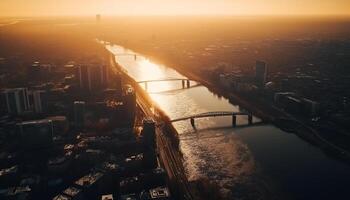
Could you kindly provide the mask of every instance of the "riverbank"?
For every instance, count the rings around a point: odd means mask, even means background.
[[[290,130],[286,132],[291,132],[290,128],[296,124],[292,132],[304,140],[311,144],[315,145],[327,154],[334,158],[340,159],[343,161],[350,163],[350,152],[342,148],[322,137],[318,130],[314,128],[308,124],[303,122],[299,120],[293,116],[256,98],[253,99],[230,91],[224,90],[218,87],[217,87],[216,83],[210,81],[203,77],[198,73],[191,72],[183,66],[178,66],[171,63],[161,63],[167,66],[174,69],[182,75],[201,84],[207,88],[213,93],[219,96],[222,96],[229,100],[233,104],[238,105],[245,110],[249,111],[255,116],[261,119],[265,122],[270,123],[277,127],[281,129],[288,129]],[[150,59],[160,64],[159,59],[154,57],[150,57]],[[281,119],[288,121],[289,124],[283,123],[279,123]]]
[[[297,135],[301,138],[318,147],[324,151],[325,153],[334,157],[350,163],[350,153],[344,149],[334,144],[322,137],[318,131],[312,127],[300,121],[294,117],[272,106],[267,105],[267,104],[256,99],[254,100],[250,99],[238,94],[218,88],[214,83],[205,79],[199,75],[190,71],[186,70],[184,67],[171,65],[166,66],[170,66],[184,76],[190,79],[200,83],[209,89],[209,90],[218,95],[227,98],[231,102],[238,105],[264,121],[265,122],[271,123],[277,127],[284,129],[296,125],[293,130],[293,133]],[[287,120],[291,123],[285,126],[279,123],[281,119]]]

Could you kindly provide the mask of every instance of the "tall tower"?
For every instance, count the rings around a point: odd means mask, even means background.
[[[261,61],[256,61],[255,72],[255,78],[257,83],[259,87],[263,87],[265,84],[267,80],[267,67],[265,62]]]
[[[85,103],[84,101],[76,101],[75,100],[73,109],[74,111],[74,119],[75,127],[79,129],[82,128],[83,128],[85,121]]]
[[[101,15],[99,14],[97,14],[96,17],[96,22],[97,24],[100,23],[101,19]]]
[[[106,87],[108,79],[108,68],[106,65],[94,64],[84,64],[80,66],[79,65],[78,72],[79,84],[81,89],[85,91],[96,92],[97,92]]]
[[[14,88],[12,89],[8,89],[6,90],[2,93],[5,105],[6,105],[7,111],[9,114],[20,115],[22,114],[29,109],[29,105],[28,92],[27,88]]]

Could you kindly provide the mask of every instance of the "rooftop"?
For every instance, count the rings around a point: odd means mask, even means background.
[[[65,195],[61,194],[60,194],[56,196],[52,199],[55,200],[71,200],[71,198]]]
[[[107,194],[109,195],[102,195],[101,200],[113,200],[113,195],[111,194]]]
[[[103,176],[103,173],[99,172],[93,172],[81,178],[75,182],[75,184],[80,186],[83,187],[88,187],[92,185],[97,181]]]
[[[166,187],[156,187],[158,188],[151,189],[149,190],[151,198],[154,199],[168,197],[170,197],[170,193],[168,188]]]
[[[0,176],[7,175],[7,174],[16,173],[18,169],[18,166],[16,165],[14,166],[13,166],[9,168],[1,169],[0,172]]]
[[[77,194],[81,192],[81,190],[75,187],[71,187],[67,188],[67,189],[63,191],[63,193],[71,197],[73,197],[77,195]]]

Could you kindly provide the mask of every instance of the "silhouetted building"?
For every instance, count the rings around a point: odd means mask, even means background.
[[[36,90],[32,91],[29,91],[28,95],[29,103],[31,110],[32,110],[36,113],[41,113],[45,112],[45,111],[47,107],[47,103],[46,92],[42,90]]]
[[[127,120],[133,123],[134,121],[136,109],[136,95],[135,91],[133,87],[129,85],[126,85],[125,87],[123,99],[124,106],[125,108],[126,116],[125,116]]]
[[[157,167],[157,163],[156,150],[156,137],[155,122],[151,119],[144,119],[143,122],[143,129],[142,133],[144,141],[144,148],[145,146],[144,155],[144,161],[143,159],[144,167],[147,168],[153,168]]]
[[[144,119],[143,122],[143,130],[142,132],[145,144],[146,144],[146,146],[152,149],[155,149],[156,147],[155,130],[155,122],[151,119]]]
[[[319,115],[320,113],[320,103],[306,98],[302,98],[298,96],[293,92],[277,92],[279,93],[275,93],[274,98],[275,103],[279,106],[280,106],[284,108],[289,112],[295,114],[302,114],[305,116],[310,117],[314,117]]]
[[[66,117],[64,116],[50,116],[52,117],[48,117],[45,119],[51,120],[53,124],[53,135],[55,136],[60,135],[64,135],[69,129],[69,123]]]
[[[140,195],[140,199],[143,200],[170,200],[171,198],[169,189],[166,187],[156,187],[158,188],[153,188],[148,191],[143,191]]]
[[[85,91],[95,92],[100,90],[107,86],[108,78],[108,69],[106,65],[91,64],[89,65],[81,65],[78,70],[78,76],[80,88]]]
[[[124,112],[123,107],[124,107],[122,102],[110,100],[110,101],[91,103],[86,106],[86,112],[87,114],[85,120],[85,127],[89,129],[102,131],[103,130],[110,130],[121,124],[128,123],[130,123],[129,119],[125,117],[126,113]]]
[[[6,109],[7,113],[16,115],[20,115],[22,114],[29,109],[28,95],[28,91],[27,88],[15,88],[13,89],[8,89],[6,90],[2,93],[4,101],[6,105]]]
[[[103,68],[99,66],[89,66],[88,69],[88,89],[91,91],[98,91],[98,90],[103,88],[104,83],[103,76]]]
[[[83,127],[85,122],[84,121],[85,115],[84,117],[85,113],[85,102],[83,101],[75,101],[74,104],[74,109],[73,107],[74,113],[74,123],[76,128],[81,128]]]
[[[103,86],[106,87],[108,85],[110,73],[109,68],[109,66],[105,64],[104,64],[100,67],[102,67],[102,74]]]
[[[118,96],[120,97],[122,94],[122,81],[121,74],[119,73],[114,77],[113,78],[114,80],[116,85],[115,86],[116,91]]]
[[[22,147],[27,148],[33,149],[36,148],[42,148],[51,146],[53,139],[53,125],[51,120],[44,119],[44,120],[25,121],[17,124],[18,129],[19,131],[20,139]]]
[[[263,87],[265,84],[267,80],[267,67],[265,62],[261,61],[256,61],[255,72],[255,78],[257,83],[259,87]]]
[[[88,86],[89,86],[89,82],[88,67],[87,65],[82,65],[78,67],[77,77],[78,77],[80,89],[87,90]]]
[[[121,92],[119,90],[115,89],[107,88],[109,89],[106,89],[103,91],[103,95],[102,95],[105,99],[106,100],[117,100],[121,101]]]
[[[303,98],[302,101],[304,114],[305,114],[312,117],[319,115],[320,111],[320,104],[318,102],[310,100],[310,99]]]

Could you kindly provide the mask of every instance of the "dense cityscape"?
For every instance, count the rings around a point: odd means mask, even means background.
[[[350,195],[346,184],[350,176],[350,52],[350,19],[346,16],[262,16],[153,16],[106,16],[103,12],[86,16],[0,17],[0,200],[35,200],[39,199],[62,200],[151,200],[190,199],[203,200],[238,199],[345,199]]]

